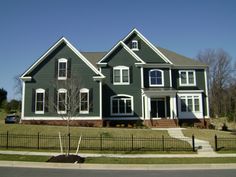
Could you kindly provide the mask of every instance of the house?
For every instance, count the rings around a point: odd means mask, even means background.
[[[195,123],[206,124],[209,119],[209,109],[207,81],[207,65],[195,60],[186,57],[154,45],[141,34],[137,29],[133,29],[132,31],[107,52],[79,52],[64,36],[59,40],[26,71],[22,74],[21,79],[23,81],[22,112],[21,118],[23,123],[46,124],[62,124],[66,122],[60,116],[67,113],[66,106],[62,106],[67,101],[66,95],[70,92],[62,85],[72,77],[80,81],[79,88],[79,94],[74,96],[78,101],[78,108],[76,113],[72,116],[74,125],[89,126],[114,126],[117,124],[136,124],[141,122],[150,127],[170,127],[185,123]],[[60,87],[54,88],[55,83],[60,83]],[[57,106],[50,106],[49,101],[54,103]]]

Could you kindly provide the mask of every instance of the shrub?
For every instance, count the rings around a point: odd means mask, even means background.
[[[222,131],[228,131],[228,127],[225,122],[222,127]]]

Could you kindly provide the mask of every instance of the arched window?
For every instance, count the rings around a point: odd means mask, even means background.
[[[57,101],[57,110],[58,114],[66,114],[67,112],[67,90],[65,89],[60,89],[58,90]]]
[[[58,80],[66,80],[67,78],[67,74],[68,60],[64,58],[62,58],[58,60]]]
[[[158,69],[153,69],[149,71],[149,85],[152,86],[164,86],[164,78],[163,71]]]
[[[38,114],[44,114],[45,100],[45,90],[40,88],[38,89],[36,89],[35,94],[35,113]]]
[[[111,115],[116,116],[120,116],[125,115],[123,116],[129,115],[133,115],[133,96],[120,94],[121,95],[115,95],[111,97]]]
[[[80,90],[80,113],[83,114],[88,114],[89,112],[89,89],[85,88],[81,89]]]

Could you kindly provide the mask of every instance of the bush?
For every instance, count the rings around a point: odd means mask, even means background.
[[[211,122],[208,126],[208,129],[213,129],[213,130],[217,127],[213,124]]]
[[[225,122],[222,127],[222,131],[228,131],[228,127]]]

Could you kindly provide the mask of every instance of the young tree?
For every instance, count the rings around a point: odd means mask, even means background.
[[[67,80],[59,81],[54,85],[56,92],[57,90],[56,100],[54,100],[53,105],[55,109],[61,117],[62,119],[66,121],[68,139],[67,148],[67,153],[69,156],[70,146],[69,138],[70,136],[70,127],[72,120],[73,122],[73,117],[74,117],[78,114],[81,107],[87,106],[88,108],[88,102],[86,102],[88,95],[89,94],[84,94],[80,92],[81,87],[82,88],[80,83],[78,79],[72,78],[67,78]],[[84,102],[82,101],[85,100]]]

